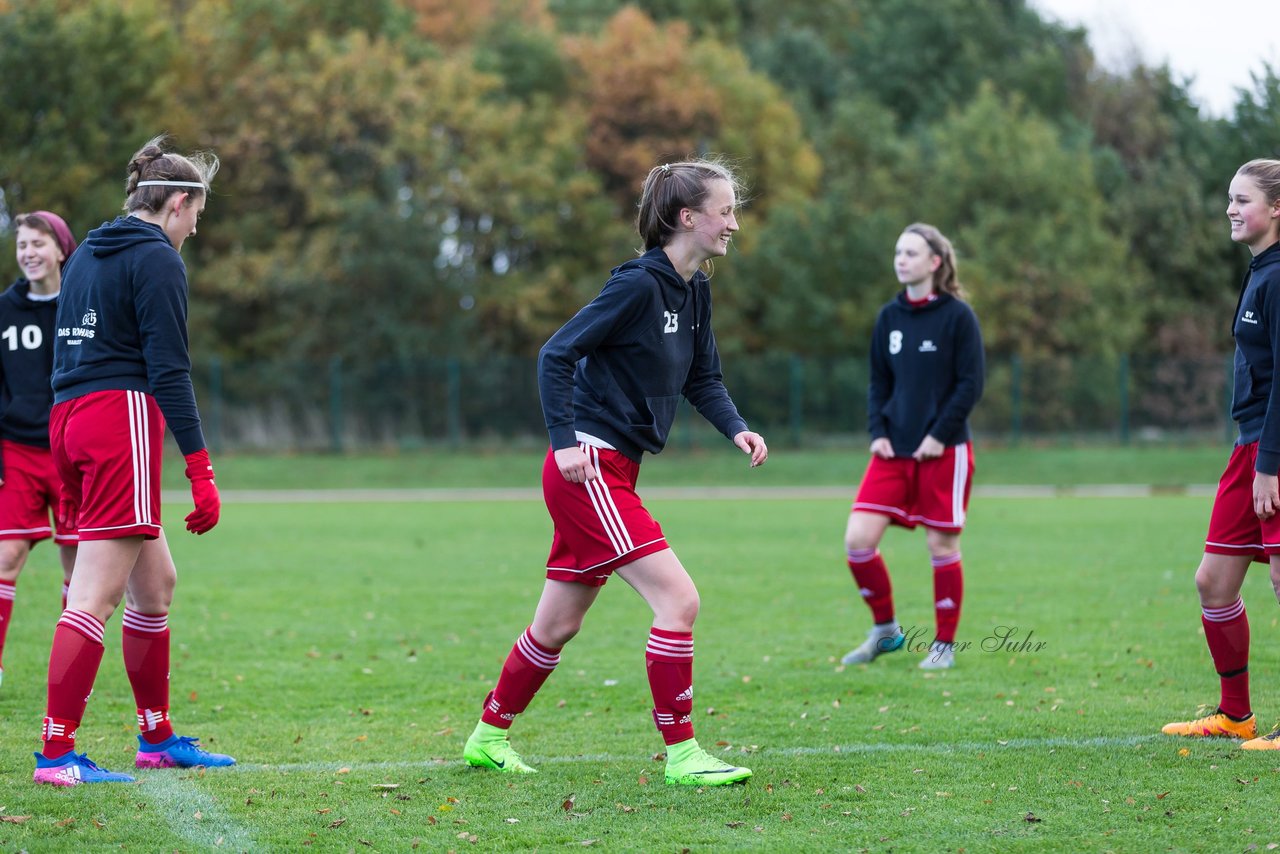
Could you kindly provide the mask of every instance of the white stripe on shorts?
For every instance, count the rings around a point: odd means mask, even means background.
[[[134,500],[135,522],[139,524],[151,524],[150,473],[149,417],[144,393],[134,391],[126,391],[129,409],[132,458],[134,478]]]
[[[967,443],[955,446],[952,495],[953,524],[957,526],[963,526],[965,520],[964,491],[968,470],[968,456],[969,452]]]
[[[635,546],[605,482],[599,459],[599,449],[583,444],[579,446],[587,455],[591,464],[598,474],[597,478],[585,484],[598,518],[609,537],[616,554],[621,555],[634,550]]]

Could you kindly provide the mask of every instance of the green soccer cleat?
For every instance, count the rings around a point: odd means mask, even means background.
[[[701,748],[693,738],[675,745],[669,745],[667,749],[668,754],[665,777],[667,785],[707,786],[725,785],[744,781],[752,775],[752,771],[746,768],[733,766],[711,755]]]
[[[464,746],[463,757],[467,764],[473,767],[494,769],[502,772],[530,774],[537,773],[536,769],[528,765],[509,743],[507,731],[480,721]]]

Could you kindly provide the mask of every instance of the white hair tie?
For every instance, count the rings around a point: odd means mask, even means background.
[[[206,184],[199,182],[168,180],[147,180],[136,183],[136,187],[158,186],[190,187],[195,188],[206,189]]]

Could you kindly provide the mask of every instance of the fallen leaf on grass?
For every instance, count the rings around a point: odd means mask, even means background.
[[[343,767],[338,769],[335,773],[340,775],[352,773],[350,767]]]
[[[573,809],[576,795],[571,794],[562,802],[562,809],[565,811],[569,811]]]
[[[1166,792],[1160,793],[1156,795],[1156,800],[1161,800],[1165,798],[1171,792],[1167,791]]]
[[[512,817],[513,818],[505,818],[505,822],[509,824],[515,824],[520,823],[520,820]]]
[[[746,822],[740,821],[731,821],[726,823],[726,827],[732,828],[736,828],[744,826]]]
[[[327,828],[334,829],[340,827],[347,822],[345,818],[339,818],[329,824]]]
[[[437,824],[437,819],[433,816],[428,816],[427,819],[428,824],[433,825]]]
[[[331,808],[320,808],[315,811],[319,814],[326,814],[331,812]]]
[[[55,823],[55,826],[61,827],[65,826],[69,826],[73,824],[75,820],[74,818],[68,818]]]
[[[0,816],[0,821],[15,824],[21,824],[29,820],[32,816],[28,815],[26,816]],[[67,819],[68,823],[73,819]]]
[[[859,784],[855,784],[854,788],[857,793],[863,794],[867,791],[863,786]]]
[[[1033,813],[1029,812],[1024,816],[1024,821],[1031,823],[1039,823],[1043,821],[1042,819],[1036,816]]]
[[[644,786],[648,784],[648,778],[644,776],[640,776],[638,779],[638,785]]]

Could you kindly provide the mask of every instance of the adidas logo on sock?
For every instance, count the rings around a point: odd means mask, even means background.
[[[693,697],[693,689],[691,685],[690,687],[683,691],[675,697],[675,701],[690,701]]]
[[[953,599],[949,597],[936,601],[935,607],[939,609],[955,609],[957,606]]]

